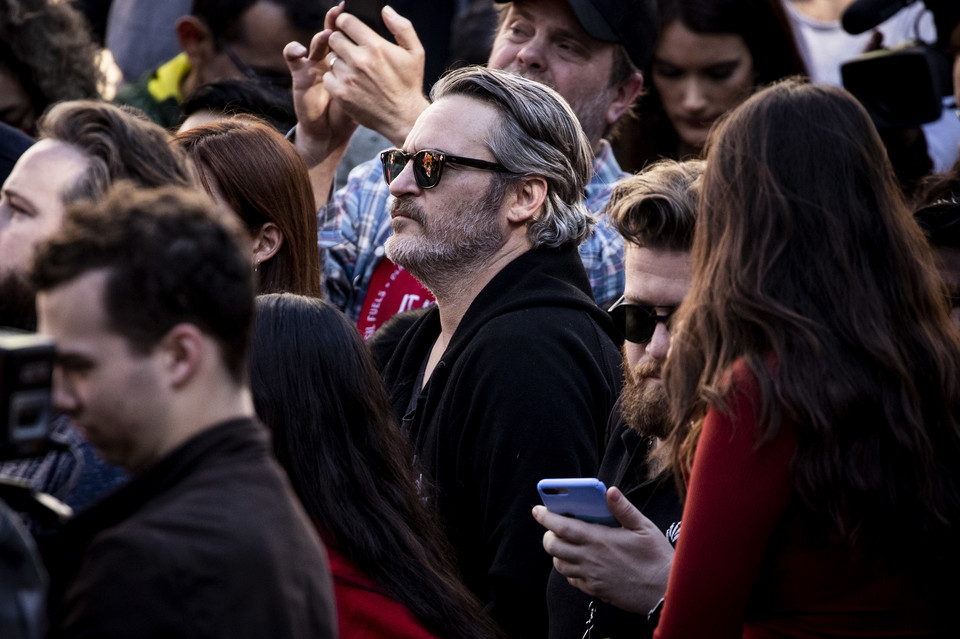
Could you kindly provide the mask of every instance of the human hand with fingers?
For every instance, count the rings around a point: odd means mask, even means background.
[[[325,30],[313,36],[308,50],[299,42],[292,42],[286,45],[283,53],[293,80],[293,97],[298,120],[296,143],[298,149],[311,167],[323,161],[340,147],[345,146],[356,127],[356,123],[331,96],[326,85],[331,78],[331,66],[336,65],[336,56],[329,50],[328,43],[331,31]]]
[[[298,122],[295,143],[308,168],[315,198],[315,203],[318,208],[326,203],[338,164],[357,125],[337,101],[333,99],[325,84],[332,78],[331,67],[336,66],[336,55],[329,50],[328,43],[331,31],[326,29],[312,37],[309,49],[298,42],[287,43],[283,53],[293,80],[292,90]]]
[[[383,23],[396,39],[397,45],[389,42],[355,16],[345,12],[343,2],[328,12],[324,26],[330,31],[327,44],[336,58],[329,77],[325,78],[325,85],[331,96],[338,101],[356,122],[382,134],[398,147],[402,146],[416,119],[429,103],[423,92],[425,52],[410,21],[396,13],[389,5],[382,10]]]
[[[618,488],[610,487],[606,494],[607,506],[622,527],[616,528],[588,523],[548,511],[543,505],[533,508],[533,517],[548,530],[543,536],[543,547],[553,558],[554,567],[572,585],[587,594],[624,610],[638,614],[647,614],[664,595],[673,557],[673,547],[662,532],[624,497]]]

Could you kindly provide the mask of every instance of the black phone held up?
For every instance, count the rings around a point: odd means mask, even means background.
[[[383,22],[381,12],[386,3],[386,0],[345,0],[345,11],[354,15],[361,19],[364,23],[383,37],[389,40],[393,41],[392,35]]]

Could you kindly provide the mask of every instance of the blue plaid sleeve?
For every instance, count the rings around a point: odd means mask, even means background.
[[[331,201],[318,213],[318,242],[323,254],[325,297],[354,321],[359,316],[371,277],[384,251],[383,245],[391,232],[389,211],[393,197],[382,177],[382,168],[378,157],[355,167],[350,173],[346,185],[334,193]]]
[[[589,213],[598,220],[591,234],[579,247],[579,252],[591,285],[595,301],[605,310],[623,294],[624,285],[623,244],[622,238],[605,213],[606,204],[617,182],[629,175],[621,170],[608,143],[603,141],[601,150],[593,162],[594,174],[586,189],[585,205]]]

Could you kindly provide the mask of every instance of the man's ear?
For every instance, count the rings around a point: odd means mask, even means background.
[[[185,386],[193,379],[200,369],[205,352],[206,345],[203,334],[198,327],[193,324],[184,322],[176,325],[170,329],[157,346],[161,351],[163,371],[169,384],[173,388],[181,388]]]
[[[639,72],[635,72],[623,80],[615,89],[614,97],[608,108],[606,117],[608,126],[616,122],[623,114],[627,112],[642,90],[644,85],[643,75]]]
[[[253,255],[254,263],[258,265],[272,258],[280,249],[284,241],[284,237],[279,227],[274,222],[266,222],[259,230],[253,240]]]
[[[523,178],[512,185],[509,197],[509,208],[507,214],[508,221],[514,224],[524,224],[531,218],[537,215],[547,195],[547,183],[544,177],[538,176],[529,176]]]
[[[176,32],[181,50],[186,54],[191,64],[191,68],[200,70],[204,68],[216,53],[214,40],[212,32],[206,24],[195,16],[189,15],[180,17],[176,24]]]

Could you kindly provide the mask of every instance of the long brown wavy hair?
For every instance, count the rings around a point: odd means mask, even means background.
[[[791,464],[796,494],[809,512],[814,531],[872,555],[895,556],[912,563],[923,553],[928,567],[956,544],[956,522],[960,521],[960,429],[960,340],[949,322],[947,304],[928,247],[900,194],[883,146],[865,110],[845,90],[790,80],[758,93],[732,112],[710,138],[693,251],[695,265],[691,290],[680,310],[664,380],[677,428],[667,441],[667,457],[680,475],[689,468],[707,405],[722,409],[733,363],[742,360],[758,382],[761,403],[756,435],[758,448],[773,439],[786,421],[796,429],[799,444]]]

